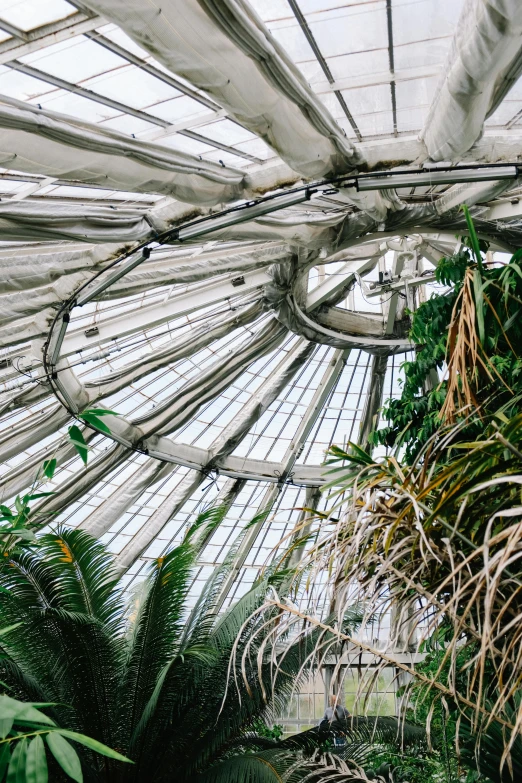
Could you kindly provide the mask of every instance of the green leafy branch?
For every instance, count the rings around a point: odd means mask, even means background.
[[[102,417],[113,415],[115,416],[120,415],[115,411],[97,408],[87,409],[78,414],[78,419],[84,422],[89,426],[107,435],[111,436],[111,430]],[[85,465],[87,464],[89,447],[80,428],[76,425],[72,425],[68,430],[69,438]]]
[[[12,507],[0,503],[0,545],[3,554],[10,553],[25,548],[29,548],[35,545],[35,534],[27,525],[31,511],[31,506],[34,501],[54,494],[53,492],[40,491],[40,487],[53,478],[57,463],[56,458],[50,458],[44,462],[27,494],[15,496]]]
[[[381,420],[387,420],[387,424],[371,434],[370,443],[391,448],[404,447],[404,461],[411,466],[426,444],[442,430],[445,406],[448,396],[448,381],[439,382],[439,374],[445,367],[452,350],[465,351],[466,338],[457,324],[463,301],[462,288],[472,275],[471,295],[475,318],[467,324],[476,337],[475,359],[469,356],[469,370],[463,378],[458,367],[451,377],[457,377],[457,386],[449,390],[452,397],[466,386],[473,390],[480,413],[474,414],[457,402],[457,420],[463,423],[462,436],[463,440],[475,440],[481,437],[491,415],[501,411],[509,417],[519,412],[522,398],[522,351],[519,356],[518,346],[522,343],[522,270],[519,265],[522,255],[522,250],[517,250],[506,265],[488,264],[485,255],[489,245],[478,237],[468,210],[463,207],[469,233],[455,254],[441,259],[436,267],[435,276],[438,283],[449,288],[442,293],[436,293],[413,313],[410,337],[415,346],[414,359],[403,363],[404,379],[400,398],[387,400],[382,409]]]
[[[40,708],[54,705],[22,702],[5,695],[0,695],[0,783],[6,779],[8,783],[48,783],[48,774],[47,749],[67,776],[78,783],[83,783],[83,778],[80,759],[69,739],[99,754],[121,762],[133,763],[128,758],[97,741],[82,734],[58,727]]]

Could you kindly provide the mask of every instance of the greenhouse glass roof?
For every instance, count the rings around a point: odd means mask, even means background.
[[[409,352],[407,312],[429,296],[438,259],[454,250],[465,221],[459,205],[468,203],[480,233],[497,253],[521,246],[522,232],[518,161],[522,154],[522,6],[515,0],[164,0],[159,4],[144,0],[0,0],[0,330],[1,502],[29,487],[44,459],[56,458],[58,467],[40,507],[58,521],[89,530],[107,543],[128,583],[139,577],[148,561],[180,540],[190,518],[211,503],[224,502],[229,512],[202,552],[195,587],[224,556],[255,513],[270,510],[244,534],[222,600],[223,606],[246,589],[275,546],[310,506],[328,507],[323,462],[329,445],[366,440],[383,400],[400,393],[400,365]],[[66,434],[83,410],[111,410],[108,435],[81,423],[90,451],[86,468]]]

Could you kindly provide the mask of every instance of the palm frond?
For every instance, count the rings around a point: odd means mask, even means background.
[[[39,549],[42,557],[51,570],[56,590],[60,596],[60,605],[63,609],[87,615],[99,621],[107,630],[112,627],[116,633],[121,630],[123,604],[121,590],[117,589],[117,577],[112,565],[112,559],[108,559],[106,548],[83,530],[75,530],[59,529],[56,534],[47,534],[39,539]]]
[[[263,752],[232,757],[214,766],[196,778],[197,783],[265,783],[314,783],[368,783],[370,779],[363,770],[354,765],[349,765],[338,757],[330,754],[317,754],[310,758],[283,750],[268,750]],[[373,777],[372,780],[382,782],[382,778]]]
[[[216,621],[216,603],[220,595],[222,587],[234,567],[239,549],[249,529],[265,519],[269,512],[265,510],[254,516],[236,537],[229,548],[223,561],[213,572],[203,587],[186,626],[193,631],[195,628],[206,629],[213,628],[215,633],[221,621]],[[263,588],[266,592],[266,579]],[[224,614],[225,618],[227,614],[225,610]]]
[[[233,567],[237,551],[246,533],[245,528],[236,538],[229,549],[223,563],[216,567],[201,589],[195,604],[186,621],[182,639],[181,646],[188,644],[192,645],[207,640],[210,633],[216,624],[215,606],[223,585]],[[219,520],[224,512],[222,507],[209,510],[216,511]]]
[[[366,766],[371,759],[375,757],[376,752],[385,751],[396,754],[400,752],[425,752],[427,748],[427,739],[425,729],[391,717],[352,716],[343,721],[322,722],[320,726],[296,734],[276,743],[275,747],[312,754],[330,742],[340,741],[335,754],[351,764]]]
[[[469,721],[462,719],[459,729],[459,743],[460,757],[463,764],[483,775],[492,783],[514,783],[522,778],[522,740],[519,733],[511,746],[508,757],[504,759],[504,752],[510,741],[510,734],[497,723],[492,723],[488,728],[478,736],[473,732]]]
[[[1,570],[0,581],[9,591],[0,608],[1,621],[15,617],[21,624],[2,642],[8,658],[0,664],[7,683],[20,692],[36,681],[47,701],[69,706],[55,707],[62,723],[73,729],[83,731],[106,744],[113,744],[113,704],[112,693],[116,687],[122,659],[123,640],[118,632],[123,619],[115,620],[118,607],[122,605],[108,564],[103,568],[102,560],[105,552],[95,541],[76,531],[64,531],[58,535],[50,534],[42,537],[42,544],[35,551],[13,556],[8,567]],[[88,565],[92,554],[93,568]]]
[[[351,716],[345,720],[335,720],[294,735],[280,742],[279,746],[289,748],[298,748],[312,752],[328,738],[341,737],[348,743],[362,742],[368,745],[375,744],[392,746],[396,748],[416,747],[425,746],[427,742],[426,733],[422,727],[387,716]]]
[[[226,515],[228,506],[218,505],[209,508],[199,514],[187,530],[184,538],[184,542],[189,542],[193,546],[195,550],[200,551],[214,531],[221,523]]]
[[[194,551],[190,543],[184,543],[154,562],[133,608],[134,615],[130,619],[130,632],[128,642],[128,651],[124,674],[121,685],[122,699],[122,712],[125,722],[128,741],[143,715],[156,687],[159,678],[167,665],[177,657],[184,624],[184,605],[190,583],[191,570],[194,563]]]

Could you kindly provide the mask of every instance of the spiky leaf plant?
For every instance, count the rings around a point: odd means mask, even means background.
[[[324,721],[318,726],[276,742],[272,740],[272,747],[289,752],[302,752],[311,756],[319,750],[331,747],[336,757],[343,760],[349,765],[355,765],[360,769],[364,769],[367,775],[375,774],[375,768],[382,765],[374,763],[380,757],[387,757],[393,760],[393,766],[398,768],[403,761],[415,757],[425,757],[428,750],[426,732],[422,727],[401,721],[393,717],[382,717],[352,716],[347,719],[330,722]],[[258,740],[253,737],[251,741],[254,745]],[[382,775],[387,781],[388,775]]]
[[[241,659],[251,632],[261,620],[249,619],[265,599],[273,580],[266,576],[222,616],[215,613],[216,598],[234,559],[215,571],[191,611],[187,603],[202,526],[218,522],[219,512],[215,520],[207,516],[192,528],[182,544],[152,563],[148,577],[127,608],[112,568],[112,558],[104,546],[82,531],[63,530],[42,536],[36,550],[11,554],[0,574],[0,585],[5,588],[0,605],[0,625],[20,624],[1,642],[0,677],[8,686],[12,697],[49,704],[48,715],[60,726],[85,734],[115,749],[135,762],[130,766],[80,747],[84,779],[98,783],[194,781],[207,770],[211,781],[233,780],[231,769],[241,769],[242,780],[296,781],[298,760],[303,761],[310,780],[353,780],[355,772],[342,779],[338,768],[327,770],[326,761],[292,758],[280,750],[277,763],[252,753],[241,760],[232,759],[230,743],[252,728],[254,720],[279,707],[311,670],[307,663],[318,633],[301,636],[285,649],[284,670],[273,682],[272,671],[281,656],[273,644],[259,645],[252,659],[243,660],[244,680],[228,683],[231,652]],[[336,644],[336,637],[321,634],[325,643]],[[321,768],[323,777],[312,777]]]
[[[441,262],[437,273],[440,281],[453,285],[448,293],[431,299],[416,312],[411,336],[418,345],[416,358],[406,369],[405,394],[387,409],[393,425],[379,437],[396,450],[377,460],[356,445],[331,449],[329,490],[338,490],[339,503],[320,517],[315,541],[299,565],[309,580],[328,572],[330,592],[341,614],[347,601],[365,600],[369,613],[393,613],[393,635],[391,650],[384,651],[349,634],[338,635],[354,651],[368,652],[383,665],[392,665],[409,674],[459,719],[455,736],[462,732],[477,749],[489,747],[488,775],[495,780],[514,780],[522,719],[522,500],[522,374],[521,341],[522,273],[519,250],[506,265],[487,265],[470,224],[469,249]],[[277,606],[284,614],[277,627],[334,630],[332,623],[278,599],[266,602],[269,613]],[[393,655],[393,642],[412,652],[436,637],[443,650],[436,670],[428,674]],[[431,371],[448,363],[446,381],[427,390],[422,386]],[[498,737],[497,753],[494,757],[488,737]],[[479,759],[468,753],[468,763],[479,767]]]

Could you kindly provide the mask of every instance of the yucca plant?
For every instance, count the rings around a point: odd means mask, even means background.
[[[209,780],[214,781],[250,780],[262,783],[296,779],[299,764],[304,764],[311,779],[322,768],[323,780],[364,780],[342,762],[328,771],[323,760],[288,753],[288,749],[256,749],[237,759],[238,749],[233,743],[252,728],[254,720],[279,708],[310,670],[306,663],[318,633],[302,636],[285,648],[284,670],[273,682],[272,671],[280,656],[274,645],[260,645],[252,659],[243,660],[244,681],[229,682],[231,653],[241,659],[251,631],[259,620],[248,619],[264,601],[272,583],[281,586],[281,578],[264,577],[224,615],[215,614],[216,597],[233,561],[233,555],[207,582],[192,609],[186,605],[202,527],[217,523],[221,512],[215,509],[198,520],[182,544],[152,563],[148,578],[128,606],[112,569],[112,558],[104,546],[82,531],[64,530],[42,536],[35,550],[9,555],[1,572],[0,625],[20,624],[1,640],[0,678],[9,689],[10,697],[51,705],[45,712],[60,726],[86,735],[119,751],[135,763],[125,764],[78,747],[85,780],[100,783]],[[336,644],[336,637],[322,634],[324,642]]]
[[[442,652],[435,671],[427,673],[349,634],[339,636],[353,649],[373,654],[374,659],[408,673],[439,701],[446,713],[455,714],[456,738],[462,733],[462,748],[489,746],[488,774],[492,780],[516,780],[522,709],[522,493],[522,359],[521,355],[522,251],[517,251],[506,265],[491,264],[481,255],[486,248],[478,239],[468,214],[469,238],[455,257],[441,260],[436,277],[451,289],[427,301],[414,315],[411,337],[418,344],[414,360],[406,365],[406,380],[401,398],[387,404],[384,415],[392,422],[373,439],[394,449],[384,457],[375,459],[355,444],[330,450],[328,489],[338,493],[338,501],[327,514],[320,514],[314,540],[297,569],[313,582],[314,574],[329,573],[329,595],[341,614],[347,600],[365,600],[368,612],[394,614],[393,639],[410,650],[438,637]],[[269,613],[277,607],[285,614],[278,627],[331,629],[331,622],[271,596],[265,605]],[[480,756],[467,752],[466,760],[480,770]],[[433,384],[433,370],[445,370],[444,382]],[[493,756],[491,737],[500,738]],[[299,530],[295,530],[295,547],[299,547]],[[432,712],[425,717],[429,727]]]

